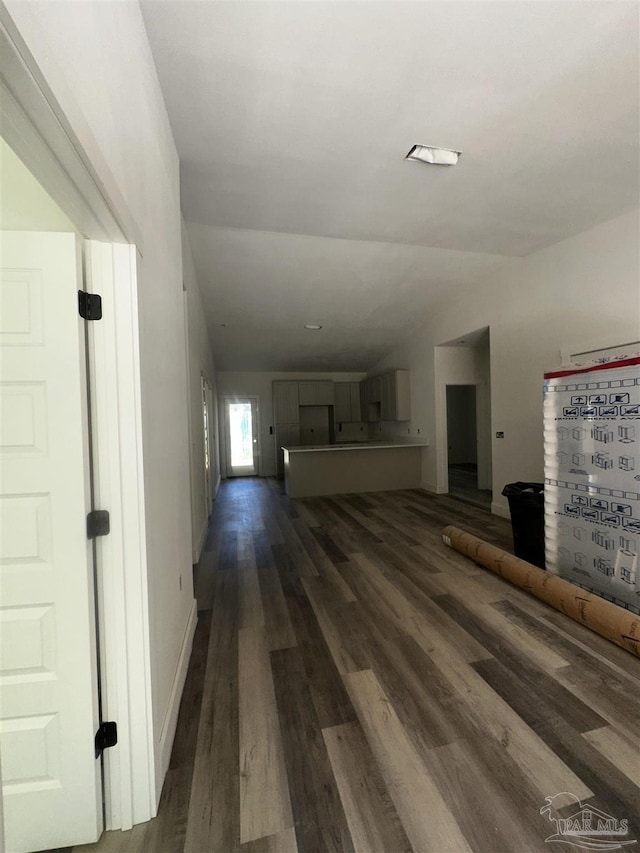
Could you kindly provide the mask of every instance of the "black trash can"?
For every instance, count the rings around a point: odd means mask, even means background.
[[[501,494],[508,498],[511,517],[515,555],[545,570],[544,494],[544,485],[540,483],[520,482],[506,484]]]

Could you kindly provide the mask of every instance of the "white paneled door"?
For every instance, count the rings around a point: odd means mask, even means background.
[[[86,516],[90,506],[83,322],[77,313],[80,271],[76,238],[73,234],[5,232],[1,234],[0,320],[1,398],[0,467],[0,738],[6,845],[10,853],[64,847],[97,840],[102,828],[102,796],[99,761],[94,756],[94,736],[98,725],[97,674],[93,611],[92,552],[86,534]]]

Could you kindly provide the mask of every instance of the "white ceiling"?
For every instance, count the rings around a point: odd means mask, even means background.
[[[639,166],[639,6],[634,2],[239,2],[151,2],[141,4],[181,163],[182,200],[218,369],[307,370],[365,370],[422,323],[434,300],[464,284],[479,283],[509,257],[528,254],[638,206]],[[457,168],[431,167],[402,160],[416,142],[455,148],[463,152]],[[321,333],[304,332],[306,322],[322,323]]]

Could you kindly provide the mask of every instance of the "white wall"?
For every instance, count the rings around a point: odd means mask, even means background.
[[[188,381],[190,440],[191,498],[192,522],[192,559],[194,563],[198,561],[204,540],[211,508],[208,504],[205,485],[204,452],[204,430],[202,396],[202,376],[206,378],[215,390],[215,366],[211,350],[201,295],[196,276],[188,234],[183,221],[182,227],[183,279],[186,297],[188,337]],[[215,485],[219,477],[218,455],[214,452],[210,457],[210,475]],[[211,412],[211,426],[214,431],[213,444],[217,449],[217,419]]]
[[[229,372],[221,371],[216,374],[219,404],[219,434],[224,435],[224,397],[251,396],[258,398],[258,415],[260,435],[260,449],[259,472],[260,476],[274,476],[276,471],[275,448],[274,435],[270,434],[269,428],[274,425],[273,418],[272,381],[277,380],[311,380],[358,381],[364,377],[365,373],[314,373]],[[352,434],[345,431],[339,436],[345,440]],[[221,462],[222,476],[226,475],[224,458]]]
[[[403,345],[378,364],[375,371],[387,367],[411,369],[412,421],[401,428],[415,436],[418,427],[430,440],[423,473],[423,486],[435,490],[441,485],[442,473],[437,471],[436,395],[435,347],[486,326],[490,327],[491,404],[494,511],[507,516],[507,501],[499,494],[506,483],[518,480],[539,481],[543,480],[542,384],[544,372],[560,364],[562,347],[569,346],[574,352],[620,342],[628,342],[640,338],[640,234],[637,210],[527,257],[514,259],[506,268],[481,284],[455,291],[425,319],[425,324]],[[504,431],[504,439],[495,439],[495,431]]]
[[[125,204],[141,236],[138,274],[144,459],[152,685],[157,799],[168,763],[194,615],[191,573],[191,537],[186,370],[183,312],[183,282],[178,159],[138,3],[21,2],[10,0],[5,5],[111,198]]]

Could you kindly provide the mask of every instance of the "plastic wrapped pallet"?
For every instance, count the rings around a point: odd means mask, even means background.
[[[609,361],[605,360],[545,374],[544,398],[545,494],[545,546],[547,570],[638,614],[640,610],[640,570],[637,562],[640,549],[640,354]]]

